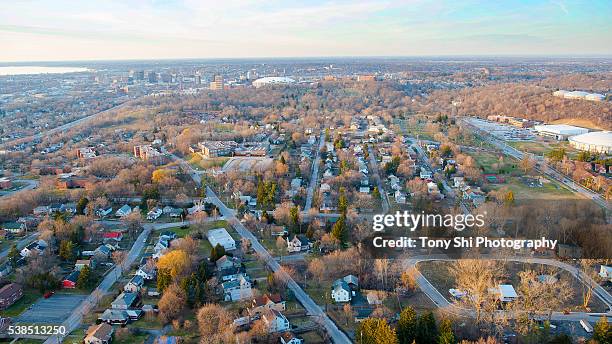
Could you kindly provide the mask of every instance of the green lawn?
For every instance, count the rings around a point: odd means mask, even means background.
[[[0,311],[0,316],[5,317],[14,317],[19,315],[27,308],[31,305],[43,295],[37,290],[29,288],[24,288],[23,296],[11,306],[7,309],[3,311]]]

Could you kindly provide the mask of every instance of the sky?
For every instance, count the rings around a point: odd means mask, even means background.
[[[466,0],[367,0],[337,1],[315,0],[241,0],[74,0],[0,0],[0,62],[131,59],[221,58],[276,57],[361,56],[531,55],[546,56],[612,55],[612,0],[573,1],[567,0],[490,0],[486,1]]]

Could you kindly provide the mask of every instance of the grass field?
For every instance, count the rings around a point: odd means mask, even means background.
[[[31,305],[38,299],[43,295],[37,290],[30,288],[25,287],[23,291],[23,296],[6,310],[0,311],[0,316],[5,317],[14,317],[19,315],[27,308]]]
[[[504,187],[509,188],[513,193],[516,200],[536,200],[541,199],[545,200],[566,199],[575,199],[577,196],[572,192],[554,181],[546,180],[549,182],[544,182],[541,187],[530,187],[521,181],[520,177],[506,177],[506,183],[501,184],[491,185],[491,189],[498,189]]]
[[[229,157],[224,157],[210,158],[204,159],[201,155],[197,154],[193,154],[189,157],[188,161],[191,166],[199,170],[204,170],[216,167],[222,167],[229,159]]]
[[[555,149],[564,148],[566,152],[571,159],[573,157],[579,152],[570,146],[568,142],[550,141],[546,141],[542,140],[540,141],[532,141],[512,142],[508,142],[509,145],[521,151],[534,154],[540,156],[545,155]]]
[[[574,292],[573,297],[566,302],[566,307],[575,310],[582,310],[580,306],[582,303],[582,283],[564,270],[550,270],[554,268],[539,264],[517,262],[505,262],[503,272],[501,279],[501,283],[510,284],[516,288],[520,282],[519,271],[531,270],[541,274],[549,274],[554,273],[560,278],[568,280]],[[449,269],[453,263],[452,261],[429,261],[420,263],[416,266],[419,270],[427,279],[447,300],[451,301],[451,294],[447,291],[451,288],[456,288],[455,280]],[[592,311],[596,312],[605,310],[605,304],[595,296],[593,296],[589,305]],[[564,309],[559,309],[556,311],[561,311]]]

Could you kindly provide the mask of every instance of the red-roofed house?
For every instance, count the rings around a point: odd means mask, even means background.
[[[104,233],[103,234],[103,239],[108,240],[113,240],[117,241],[117,242],[122,240],[123,234],[124,233],[118,232],[106,232]]]

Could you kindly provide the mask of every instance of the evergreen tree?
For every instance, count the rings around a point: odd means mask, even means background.
[[[80,289],[84,289],[88,287],[90,283],[91,271],[89,267],[90,266],[84,265],[81,270],[77,280],[76,287]]]
[[[73,256],[73,244],[71,241],[67,240],[62,240],[60,243],[59,252],[58,254],[61,259],[65,261],[71,260]]]
[[[397,333],[400,344],[412,344],[416,337],[417,332],[418,318],[416,313],[412,307],[408,306],[409,307],[404,308],[400,314],[400,317],[397,324]]]
[[[452,327],[452,322],[448,319],[445,318],[440,322],[439,329],[438,344],[452,344],[456,343],[455,337],[454,334]]]
[[[76,214],[79,215],[83,215],[85,214],[85,210],[89,202],[88,198],[87,198],[83,196],[83,197],[80,198],[76,205]]]
[[[346,215],[348,207],[348,201],[345,194],[345,188],[341,187],[339,191],[338,205],[338,209],[341,215]]]
[[[348,231],[346,223],[346,219],[345,215],[341,215],[341,216],[336,222],[333,226],[332,229],[331,233],[333,237],[337,239],[341,244],[345,244],[348,240]]]
[[[594,327],[593,332],[593,340],[600,344],[608,344],[612,343],[612,329],[609,325],[606,317],[602,316],[597,322]]]
[[[12,267],[16,267],[17,263],[17,261],[19,258],[19,251],[17,248],[16,244],[13,244],[7,256]]]
[[[420,344],[436,344],[437,339],[438,335],[435,319],[432,312],[427,312],[419,317],[418,322],[418,327],[416,339],[416,342]]]
[[[398,344],[398,340],[395,332],[387,323],[384,319],[374,318],[369,318],[360,323],[355,333],[356,342],[360,344],[378,344],[382,343],[389,344]]]
[[[224,247],[219,244],[216,245],[216,246],[212,248],[211,252],[210,257],[211,262],[215,262],[220,258],[226,254]]]
[[[290,223],[292,232],[295,233],[299,231],[300,230],[299,215],[299,210],[297,206],[290,208]]]

